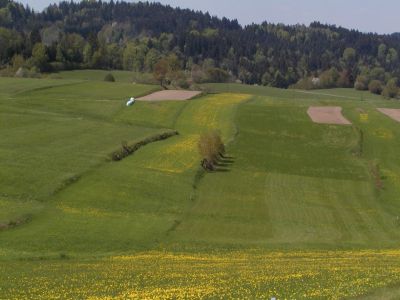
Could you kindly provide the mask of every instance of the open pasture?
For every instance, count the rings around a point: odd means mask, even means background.
[[[19,80],[2,78],[1,82],[0,115],[0,158],[1,162],[0,177],[1,186],[0,197],[4,206],[17,200],[16,207],[32,206],[35,201],[44,202],[66,186],[79,179],[81,175],[109,159],[109,154],[120,146],[122,141],[133,142],[162,130],[129,125],[121,122],[112,122],[112,115],[123,108],[124,96],[131,93],[139,95],[154,90],[154,87],[139,86],[135,87],[121,85],[113,91],[124,89],[125,91],[115,95],[107,84],[98,86],[88,83],[52,80],[23,79]],[[4,212],[0,217],[0,223],[6,222],[11,218],[3,216]],[[108,102],[99,102],[100,96],[110,98]],[[9,209],[15,211],[15,207]]]
[[[289,298],[342,298],[369,295],[396,295],[400,282],[398,245],[400,241],[400,205],[397,198],[400,193],[399,124],[378,111],[377,107],[400,108],[399,104],[371,96],[367,99],[351,90],[346,100],[346,90],[317,91],[313,94],[267,88],[235,85],[206,85],[214,93],[197,98],[192,101],[139,102],[126,109],[125,98],[151,93],[159,87],[77,80],[29,80],[1,79],[0,106],[0,163],[0,224],[19,223],[0,232],[0,298],[53,297],[105,299],[109,298],[184,297]],[[227,156],[220,161],[216,172],[206,174],[200,167],[197,146],[199,135],[211,129],[219,130],[227,146]],[[131,143],[172,128],[181,134],[167,140],[150,144],[120,162],[111,162],[108,155],[125,141]],[[306,113],[310,106],[339,106],[351,126],[315,124]]]

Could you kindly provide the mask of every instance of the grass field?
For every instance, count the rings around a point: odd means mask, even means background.
[[[400,167],[399,148],[400,124],[378,112],[377,107],[400,108],[400,104],[367,94],[344,89],[306,92],[239,85],[206,85],[211,94],[186,102],[137,103],[129,108],[124,107],[125,99],[158,90],[153,86],[101,82],[97,71],[83,71],[65,79],[0,79],[0,224],[15,224],[0,232],[0,298],[10,299],[33,298],[88,298],[97,299],[122,298],[272,298],[282,299],[363,297],[396,299],[400,292],[400,202]],[[200,170],[197,142],[201,133],[211,129],[219,129],[227,146],[227,157],[214,173],[205,173]],[[317,125],[311,122],[306,112],[310,105],[341,106],[352,126]],[[110,162],[109,154],[120,147],[123,140],[131,143],[170,129],[177,130],[180,134],[167,140],[147,145],[121,162]]]
[[[237,252],[199,255],[161,252],[150,252],[126,256],[116,256],[94,261],[90,260],[80,261],[71,260],[63,261],[20,261],[13,263],[6,262],[2,264],[5,276],[0,274],[0,279],[7,284],[3,286],[3,294],[9,299],[41,298],[46,299],[62,298],[71,299],[108,299],[112,298],[125,299],[186,299],[191,298],[234,299],[238,298],[259,299],[270,299],[274,297],[281,299],[334,299],[355,297],[373,290],[387,299],[386,295],[396,295],[396,285],[400,271],[399,252],[395,251],[376,252],[372,251],[310,252],[275,252],[241,251]],[[27,276],[29,280],[21,281],[20,276]],[[389,290],[382,290],[383,286],[390,286]]]

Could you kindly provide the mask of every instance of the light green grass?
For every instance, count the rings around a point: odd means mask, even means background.
[[[229,84],[219,84],[211,83],[209,84],[203,84],[202,87],[212,93],[230,92],[231,93],[243,93],[260,96],[268,97],[272,97],[275,99],[289,100],[293,99],[302,100],[339,100],[337,101],[346,100],[353,100],[366,101],[383,100],[384,98],[380,96],[372,94],[367,91],[362,92],[351,89],[339,89],[313,90],[307,91],[303,90],[289,89],[285,90],[271,87],[259,86],[254,86],[239,84],[227,83]]]
[[[11,99],[20,94],[26,92],[38,90],[43,89],[47,89],[51,88],[65,85],[76,84],[80,82],[79,80],[67,80],[59,81],[61,80],[39,79],[18,79],[12,78],[2,77],[0,81],[0,94],[2,98],[2,104],[4,104],[3,101]]]
[[[1,195],[8,198],[25,200],[29,199],[40,200],[45,200],[53,194],[70,180],[78,177],[88,169],[108,159],[108,155],[120,146],[122,141],[133,141],[138,140],[155,132],[155,130],[143,127],[131,126],[110,121],[113,114],[125,108],[124,101],[129,95],[142,94],[154,89],[150,86],[128,86],[120,85],[116,88],[110,87],[106,84],[64,82],[64,86],[55,81],[25,80],[18,80],[14,79],[8,87],[5,83],[3,93],[7,93],[11,99],[2,99],[0,114],[1,118],[0,127],[1,138],[0,143],[0,159],[1,163],[0,176],[2,183]],[[105,102],[98,101],[101,96],[113,99]],[[6,83],[11,80],[5,79]]]
[[[51,198],[56,192],[77,179],[92,168],[109,160],[109,154],[120,147],[122,141],[133,142],[160,131],[155,129],[130,125],[112,120],[113,114],[125,109],[125,99],[132,95],[139,95],[153,91],[153,86],[118,84],[111,86],[105,83],[87,83],[72,81],[1,78],[0,113],[0,179],[1,187],[0,196],[9,204],[15,201],[20,201],[6,210],[10,212],[0,214],[0,223],[7,221],[16,210],[15,207],[30,207],[37,201],[43,202]],[[106,101],[100,101],[103,96],[111,99]],[[22,208],[24,214],[28,213]]]
[[[346,115],[365,132],[362,158],[356,157],[352,151],[357,143],[358,135],[352,126],[334,126],[313,124],[306,113],[308,106],[315,103],[298,103],[294,100],[284,102],[259,98],[247,104],[242,104],[238,112],[236,122],[239,133],[234,143],[227,150],[233,161],[227,164],[225,172],[208,175],[201,182],[197,194],[197,200],[187,211],[173,237],[173,242],[177,245],[187,244],[208,247],[215,245],[226,247],[317,248],[354,247],[395,247],[400,237],[400,229],[396,225],[396,219],[400,212],[395,194],[399,192],[397,182],[399,174],[398,159],[391,151],[398,148],[396,137],[400,132],[400,125],[377,112],[371,105],[360,102],[329,103],[344,106]],[[371,177],[370,164],[374,161],[380,161],[383,175],[389,174],[384,181],[385,189],[378,192]],[[369,123],[359,123],[357,112],[359,106],[371,113]],[[377,129],[380,134],[390,133],[390,138],[377,136]],[[371,128],[372,123],[380,125]]]
[[[236,104],[247,99],[247,96],[224,95],[206,97],[197,101],[186,102],[183,113],[179,115],[174,128],[180,132],[180,136],[147,146],[122,162],[104,164],[85,174],[74,184],[52,197],[53,204],[44,213],[33,220],[31,225],[3,233],[3,247],[26,253],[30,251],[50,254],[61,252],[74,253],[74,255],[91,254],[100,254],[106,252],[122,252],[128,250],[141,250],[160,245],[166,234],[174,225],[191,199],[194,176],[198,170],[197,140],[200,132],[210,128],[220,128],[226,139],[233,138],[234,130],[231,122]],[[146,130],[140,133],[133,131],[132,134],[138,135],[150,133]],[[206,107],[214,107],[213,113],[208,113]],[[57,182],[57,177],[53,174],[52,179]],[[73,163],[79,165],[84,164],[78,161]],[[165,101],[162,106],[169,106]],[[220,121],[217,127],[216,119]],[[25,240],[21,245],[20,240]]]
[[[189,102],[177,101],[171,101],[167,103],[162,101],[156,102],[151,102],[137,101],[134,105],[134,109],[127,109],[119,111],[119,113],[115,115],[115,120],[120,122],[127,123],[132,125],[136,125],[148,127],[153,127],[174,128],[177,120],[181,114],[188,103]]]
[[[271,285],[276,288],[275,296],[300,298],[357,296],[373,292],[376,288],[399,283],[397,268],[400,258],[397,250],[400,239],[400,228],[396,219],[400,214],[400,162],[398,157],[400,124],[376,111],[376,107],[400,107],[398,103],[350,90],[321,90],[308,94],[298,91],[236,85],[206,85],[216,93],[186,102],[137,103],[126,109],[123,99],[152,91],[158,87],[95,81],[46,80],[42,81],[7,79],[0,95],[0,165],[0,222],[27,215],[31,216],[28,223],[0,233],[0,260],[6,264],[0,276],[6,287],[4,298],[13,290],[45,297],[62,291],[75,298],[92,296],[149,297],[164,287],[170,292],[186,287],[197,295],[244,298],[270,294]],[[197,148],[200,133],[211,129],[219,129],[227,146],[227,156],[213,173],[202,173]],[[119,163],[107,161],[107,154],[119,147],[123,140],[132,142],[167,129],[179,130],[179,136],[148,145]],[[311,122],[306,112],[310,105],[329,105],[342,106],[346,117],[353,122],[353,126],[318,125]],[[109,280],[107,276],[97,275],[102,265],[104,270],[118,268],[118,282],[103,293],[94,287]],[[37,278],[43,278],[43,289],[37,290],[17,279],[33,267]],[[238,295],[216,290],[209,280],[235,286]],[[377,189],[371,167],[378,164],[380,168],[384,186],[383,190]],[[184,270],[197,275],[185,281],[172,262],[182,253],[179,263]],[[166,271],[149,284],[142,283],[161,266]],[[363,134],[362,155],[355,155],[360,143],[360,129]],[[318,284],[323,284],[325,294],[315,294]],[[330,252],[329,263],[321,258],[325,250]],[[130,255],[125,264],[114,256]],[[235,263],[224,260],[225,252]],[[339,283],[347,286],[340,291],[336,288]],[[67,282],[69,293],[59,282]],[[340,270],[346,273],[344,282],[340,276]],[[361,119],[360,114],[368,114],[368,120]],[[317,261],[315,268],[304,269]],[[65,255],[72,260],[63,263]],[[356,292],[351,292],[351,286],[357,286]],[[283,266],[294,265],[290,271]],[[236,271],[244,276],[235,277]]]

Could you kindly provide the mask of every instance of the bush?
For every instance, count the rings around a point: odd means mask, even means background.
[[[228,72],[219,68],[208,68],[206,74],[207,72],[207,81],[215,83],[224,83],[228,81],[229,81],[230,76]]]
[[[271,75],[268,71],[264,73],[261,80],[263,86],[266,86],[270,84],[272,80],[272,76]]]
[[[116,81],[114,77],[111,73],[109,73],[104,77],[104,81],[109,82],[114,82]]]
[[[339,78],[340,78],[340,75],[336,68],[332,68],[328,70],[323,72],[319,77],[320,81],[320,88],[332,88],[337,87],[337,83]]]
[[[319,86],[315,84],[314,85],[312,78],[310,78],[306,77],[308,78],[303,78],[301,79],[295,84],[289,87],[295,89],[310,90],[315,89]]]
[[[120,149],[112,153],[111,154],[111,159],[114,161],[120,161],[136,152],[138,150],[142,147],[148,144],[159,141],[165,140],[171,137],[175,136],[179,134],[177,131],[169,131],[161,134],[158,134],[147,138],[132,145],[128,145],[127,141],[123,141]]]
[[[190,86],[190,82],[189,84],[188,80],[184,79],[180,79],[175,82],[175,86],[176,86],[183,89],[188,89]]]
[[[365,76],[359,75],[361,76],[358,76],[354,85],[354,88],[361,91],[368,90],[368,85],[369,81],[367,77]]]
[[[25,63],[24,57],[21,55],[16,54],[16,55],[13,56],[12,61],[12,68],[14,71],[15,73],[18,69],[19,71],[19,68],[24,67]]]
[[[29,71],[26,69],[22,67],[20,67],[15,74],[15,77],[20,78],[24,78],[29,77]]]
[[[67,69],[67,66],[62,62],[51,62],[50,64],[50,68],[52,72],[56,72],[61,71]]]
[[[195,83],[199,84],[200,83],[205,83],[207,80],[207,76],[203,69],[201,67],[197,65],[193,65],[191,71],[191,80]]]
[[[22,68],[19,68],[17,72],[16,72],[14,76],[18,78],[38,78],[40,77],[40,73],[38,72],[36,68],[31,68],[33,69],[29,70],[25,68],[21,67]]]
[[[380,95],[382,93],[382,89],[383,90],[381,81],[377,80],[374,80],[370,82],[368,88],[371,93]]]
[[[169,73],[169,75],[171,82],[172,85],[178,88],[181,88],[186,89],[190,87],[187,76],[186,76],[185,72],[181,71],[176,71],[178,72],[173,72]]]
[[[345,71],[344,71],[342,72],[341,72],[337,81],[337,87],[344,88],[350,88],[354,86],[354,85],[353,81],[352,76]]]
[[[151,84],[156,85],[160,83],[154,78],[154,77],[152,73],[134,72],[132,76],[132,81],[133,83],[146,84]]]
[[[399,90],[397,82],[397,78],[396,78],[389,80],[389,81],[384,89],[382,93],[383,96],[387,98],[395,98],[398,96],[399,92]]]
[[[222,141],[222,139],[219,133],[215,131],[211,131],[203,134],[200,137],[199,144],[198,142],[199,153],[202,158],[201,166],[207,171],[211,171],[215,170],[215,166],[220,158],[224,155],[225,151],[225,147]]]

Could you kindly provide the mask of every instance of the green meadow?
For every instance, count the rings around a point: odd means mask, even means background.
[[[104,72],[90,70],[59,73],[56,79],[22,79],[0,78],[0,299],[11,299],[101,299],[186,298],[331,299],[360,297],[396,299],[400,292],[400,156],[400,124],[377,111],[378,107],[400,108],[399,103],[366,93],[345,89],[321,90],[310,92],[233,84],[209,84],[202,86],[209,93],[190,101],[138,102],[128,108],[125,101],[160,89],[156,86],[130,83],[132,74],[115,71],[116,83],[103,82]],[[228,152],[214,173],[202,171],[197,146],[200,134],[214,129],[220,130]],[[314,124],[306,113],[309,106],[342,106],[344,116],[353,123],[349,126]],[[176,130],[180,135],[146,145],[132,155],[119,162],[112,161],[109,156],[124,143],[131,144],[169,130]]]

